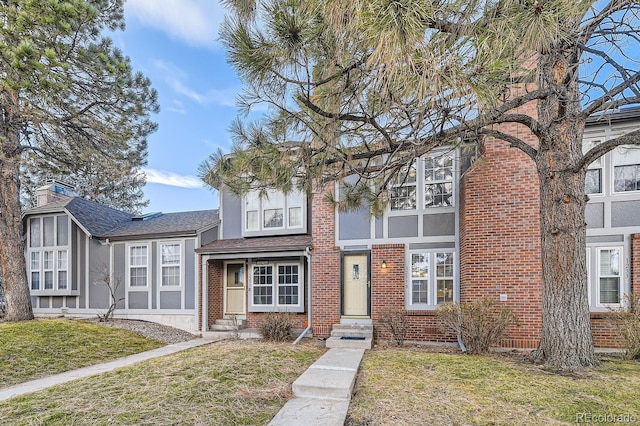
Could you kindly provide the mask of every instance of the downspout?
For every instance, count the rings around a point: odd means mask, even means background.
[[[297,338],[294,342],[294,345],[298,344],[301,339],[310,331],[312,327],[311,300],[311,290],[312,284],[311,277],[312,279],[311,268],[311,252],[310,247],[305,247],[305,256],[307,260],[307,268],[308,266],[307,275],[308,288],[307,299],[308,304],[307,308],[308,314],[307,327]]]

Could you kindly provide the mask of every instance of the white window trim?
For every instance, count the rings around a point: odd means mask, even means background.
[[[413,250],[408,250],[406,255],[405,264],[405,308],[408,310],[422,310],[429,311],[437,309],[437,288],[436,263],[436,253],[449,253],[453,254],[453,273],[452,277],[453,283],[453,301],[458,300],[458,290],[456,285],[458,272],[456,267],[457,255],[455,249],[449,248],[441,248],[443,249]],[[411,268],[412,254],[429,254],[429,273],[427,277],[428,293],[426,304],[412,303],[412,282],[413,280]]]
[[[72,290],[72,277],[73,273],[70,242],[71,220],[69,215],[58,213],[29,218],[27,222],[27,249],[26,260],[28,284],[31,294],[35,296],[58,295],[62,296],[67,295],[73,295],[79,291]],[[67,221],[67,229],[69,233],[67,236],[67,245],[62,245],[44,246],[44,217],[53,217],[53,231],[54,239],[57,245],[58,225],[58,217],[66,217]],[[44,252],[49,251],[53,252],[53,269],[46,269],[53,272],[53,288],[49,289],[44,288],[45,285]],[[31,220],[36,219],[40,222],[39,231],[40,247],[31,247]],[[59,252],[67,252],[67,269],[58,269],[58,258]],[[67,271],[67,287],[59,290],[59,271]],[[38,290],[32,289],[32,272],[39,272],[40,285]],[[32,253],[39,253],[39,267],[37,271],[31,268],[31,259]]]
[[[130,243],[125,245],[125,254],[126,260],[125,264],[126,286],[129,291],[148,291],[152,288],[151,283],[152,277],[151,270],[151,261],[152,255],[151,248],[151,244],[145,243],[139,242],[141,243]],[[147,268],[146,285],[144,286],[131,286],[130,274],[132,265],[131,264],[131,249],[134,247],[147,247],[147,259],[146,270]],[[137,265],[134,267],[140,267],[143,265]]]
[[[458,185],[456,183],[459,176],[459,149],[440,149],[436,150],[415,159],[416,163],[416,208],[404,210],[392,210],[390,201],[385,207],[385,217],[396,216],[405,216],[409,213],[432,214],[439,214],[445,212],[452,212],[456,209]],[[446,180],[429,182],[428,184],[450,182],[452,185],[452,194],[453,204],[449,206],[426,207],[425,204],[424,196],[427,183],[425,179],[425,160],[429,158],[437,157],[449,154],[452,158],[452,178],[450,181]],[[403,186],[401,185],[389,184],[395,186]]]
[[[158,266],[157,275],[158,279],[157,282],[159,291],[176,291],[181,290],[185,287],[186,281],[186,277],[185,262],[186,258],[185,254],[185,245],[183,241],[173,241],[170,240],[166,241],[159,241],[157,245],[157,260]],[[163,273],[162,275],[163,266],[175,266],[177,265],[170,264],[164,265],[162,262],[162,245],[178,245],[180,252],[180,262],[177,266],[179,267],[179,285],[163,285]],[[133,287],[131,288],[142,288],[144,287]]]
[[[282,261],[278,262],[254,262],[248,264],[248,283],[246,284],[249,294],[248,299],[248,307],[249,312],[269,312],[280,311],[301,312],[301,309],[304,309],[304,289],[305,281],[303,263],[294,261]],[[278,266],[298,266],[298,304],[278,304],[278,298],[279,294],[278,291]],[[272,304],[254,304],[253,293],[254,284],[253,283],[253,277],[254,267],[259,267],[262,266],[266,267],[271,266],[273,272],[272,295]]]
[[[595,248],[596,256],[596,275],[595,279],[596,301],[596,306],[600,308],[615,308],[620,307],[624,294],[625,265],[624,256],[624,246],[599,246]],[[619,250],[619,276],[618,287],[619,303],[602,303],[600,300],[600,280],[601,276],[600,265],[600,254],[602,251],[615,249]]]
[[[422,175],[419,171],[419,164],[421,164],[421,158],[416,158],[412,160],[412,164],[415,171],[415,182],[399,182],[395,179],[389,183],[389,206],[387,210],[390,212],[410,212],[418,210],[420,205],[419,203],[420,199],[418,190],[420,181],[421,181],[420,176]],[[415,207],[410,209],[392,209],[392,203],[391,190],[398,188],[403,188],[406,187],[415,187]]]
[[[306,196],[302,192],[300,195],[301,202],[298,206],[290,197],[292,193],[282,195],[284,203],[273,208],[265,208],[266,204],[264,197],[258,197],[257,201],[258,207],[258,228],[248,228],[247,212],[256,210],[247,208],[247,199],[245,195],[242,199],[242,226],[243,234],[254,235],[262,233],[267,234],[271,232],[275,232],[289,230],[301,230],[305,228],[306,204]],[[279,227],[265,227],[265,210],[271,210],[273,209],[281,209],[283,212],[283,226]],[[300,226],[289,226],[290,214],[290,208],[301,208],[301,222]]]

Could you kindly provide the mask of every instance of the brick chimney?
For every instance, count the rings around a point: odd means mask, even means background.
[[[78,195],[72,186],[68,184],[54,180],[48,180],[44,186],[38,187],[36,191],[37,199],[37,205],[38,207],[46,205],[50,203],[64,200],[70,198],[77,197]]]

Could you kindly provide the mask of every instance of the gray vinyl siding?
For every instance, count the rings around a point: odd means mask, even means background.
[[[354,212],[344,212],[339,215],[339,239],[342,240],[367,239],[371,238],[370,214],[368,206],[363,206]]]
[[[132,291],[128,293],[128,304],[129,309],[148,309],[148,291]]]
[[[73,280],[75,280],[79,293],[79,308],[87,308],[87,294],[89,290],[86,281],[86,272],[87,268],[86,261],[86,236],[83,231],[80,230],[75,223],[72,225],[73,231],[73,236],[72,241],[76,243],[76,255],[74,259],[77,263]]]
[[[217,226],[210,229],[203,232],[202,231],[200,242],[201,246],[203,246],[217,240],[218,238],[218,228]]]
[[[59,308],[63,307],[64,297],[66,296],[52,296],[51,299],[51,307],[54,308]]]
[[[604,228],[604,203],[591,203],[587,205],[585,212],[585,220],[588,228]]]
[[[423,214],[423,236],[427,237],[432,236],[455,236],[455,213],[444,213],[440,214]]]
[[[86,286],[89,291],[89,308],[102,309],[107,309],[110,304],[110,298],[109,289],[104,282],[105,273],[109,273],[110,267],[110,249],[108,245],[102,244],[96,240],[89,240],[89,264],[88,266],[89,280]]]
[[[390,238],[417,237],[418,235],[418,215],[412,216],[393,216],[388,218],[388,223],[389,229],[388,233]]]
[[[375,238],[378,239],[383,238],[384,234],[383,235],[384,229],[383,230],[384,224],[384,218],[380,216],[381,217],[375,217],[375,225],[374,223],[375,229]]]
[[[196,267],[195,244],[195,240],[190,239],[185,241],[185,251],[186,255],[184,264],[185,270],[185,309],[195,309],[196,281]]]
[[[151,309],[158,309],[157,293],[158,294],[158,258],[158,243],[154,241],[151,245],[151,271],[147,271],[150,277],[152,294],[151,292]]]
[[[178,291],[162,291],[160,294],[160,309],[181,309],[181,300],[182,292]]]
[[[611,202],[611,227],[617,227],[640,226],[640,199],[635,201],[631,201]]]
[[[598,244],[619,243],[624,242],[624,235],[606,235],[602,236],[587,236],[586,239],[587,244]]]
[[[116,244],[113,248],[113,279],[119,281],[117,292],[117,299],[122,299],[117,308],[125,308],[126,279],[126,253],[124,244]]]
[[[222,209],[221,215],[222,223],[223,239],[229,239],[242,238],[242,206],[240,198],[225,190],[222,190],[220,194],[222,199],[220,204]]]

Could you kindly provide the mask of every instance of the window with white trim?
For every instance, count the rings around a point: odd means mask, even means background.
[[[401,168],[397,175],[392,181],[389,188],[390,206],[392,211],[399,210],[412,210],[416,209],[417,199],[417,175],[416,162],[415,160]]]
[[[298,308],[302,307],[302,268],[301,264],[293,262],[277,262],[275,263],[260,263],[252,264],[250,270],[251,275],[250,280],[251,285],[250,310],[255,311],[273,311],[277,310],[288,311],[295,311],[290,308]]]
[[[181,284],[182,247],[180,243],[163,243],[159,244],[160,250],[161,287],[174,287],[182,285]]]
[[[585,194],[603,194],[602,177],[602,158],[600,157],[592,162],[586,172],[585,181]],[[586,153],[597,145],[601,143],[601,140],[585,140],[583,143],[583,153]]]
[[[435,156],[424,158],[424,208],[454,206],[453,187],[453,153],[449,152]]]
[[[613,247],[611,248],[599,248],[597,252],[598,254],[598,263],[597,290],[599,304],[603,305],[620,304],[622,290],[621,288],[622,284],[623,266],[622,247]]]
[[[270,192],[268,196],[260,197],[258,191],[251,191],[244,198],[244,228],[245,232],[269,231],[274,230],[297,229],[302,228],[304,224],[303,217],[303,211],[304,197],[302,193],[295,191],[285,195],[284,193],[277,191]]]
[[[614,186],[613,190],[618,193],[623,192],[640,191],[640,148],[627,146],[622,146],[615,149],[612,154],[614,169]]]
[[[130,287],[148,287],[148,257],[149,249],[147,245],[132,245],[128,247],[129,258],[128,283]]]
[[[69,233],[70,224],[68,215],[52,215],[48,216],[30,218],[28,222],[27,264],[30,289],[35,293],[58,294],[69,294],[70,287],[69,258]]]
[[[433,309],[439,304],[455,300],[454,299],[455,261],[455,253],[451,250],[437,250],[435,251],[413,251],[409,252],[408,259],[409,281],[407,284],[407,309]]]

